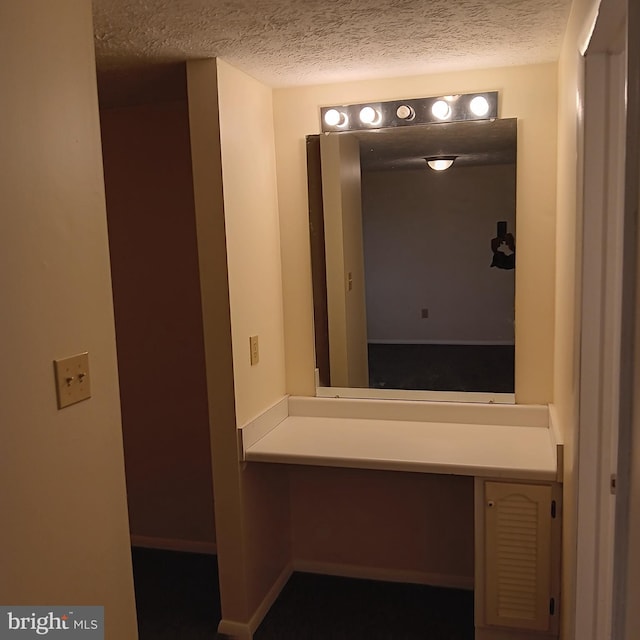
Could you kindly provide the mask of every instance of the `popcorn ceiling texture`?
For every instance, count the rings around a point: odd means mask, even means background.
[[[97,65],[100,73],[199,58],[220,57],[269,86],[278,87],[512,65],[557,61],[571,0],[93,0]]]

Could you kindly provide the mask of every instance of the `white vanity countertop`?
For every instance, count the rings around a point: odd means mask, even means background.
[[[344,405],[319,404],[317,398],[310,401],[290,398],[286,414],[280,406],[278,422],[252,437],[245,433],[242,457],[247,461],[358,468],[535,480],[557,480],[557,455],[555,438],[548,426],[547,407],[524,407],[516,413],[524,418],[512,420],[514,408],[488,407],[476,414],[482,421],[453,422],[459,415],[453,407],[430,406],[425,410],[438,420],[415,420],[410,407],[399,407],[399,419],[388,419],[389,405],[362,403],[354,409]]]

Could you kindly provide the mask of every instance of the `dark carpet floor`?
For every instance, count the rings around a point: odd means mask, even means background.
[[[255,640],[474,640],[473,592],[414,585],[352,579],[299,573],[294,573],[255,635]]]
[[[368,350],[369,362],[369,382],[371,388],[446,391],[514,393],[514,347],[498,345],[436,345],[406,344],[369,344]]]
[[[473,640],[473,594],[469,591],[334,577],[300,573],[294,573],[254,636],[255,640]],[[140,640],[215,640],[220,614],[216,558],[212,556],[133,548],[134,575]]]
[[[132,553],[135,591],[138,620],[139,640],[212,640],[216,635],[217,627],[221,617],[218,583],[217,561],[216,556],[138,548],[133,548]]]

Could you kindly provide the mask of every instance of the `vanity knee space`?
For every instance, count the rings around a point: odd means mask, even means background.
[[[475,640],[538,640],[558,638],[560,611],[559,613],[562,491],[560,484],[553,482],[530,482],[475,477]]]

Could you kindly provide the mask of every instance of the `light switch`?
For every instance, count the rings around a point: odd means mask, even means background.
[[[257,365],[259,361],[259,353],[258,336],[250,336],[250,357],[251,365]]]
[[[64,359],[54,360],[54,368],[55,372],[58,408],[61,409],[91,397],[88,353],[84,352]]]

